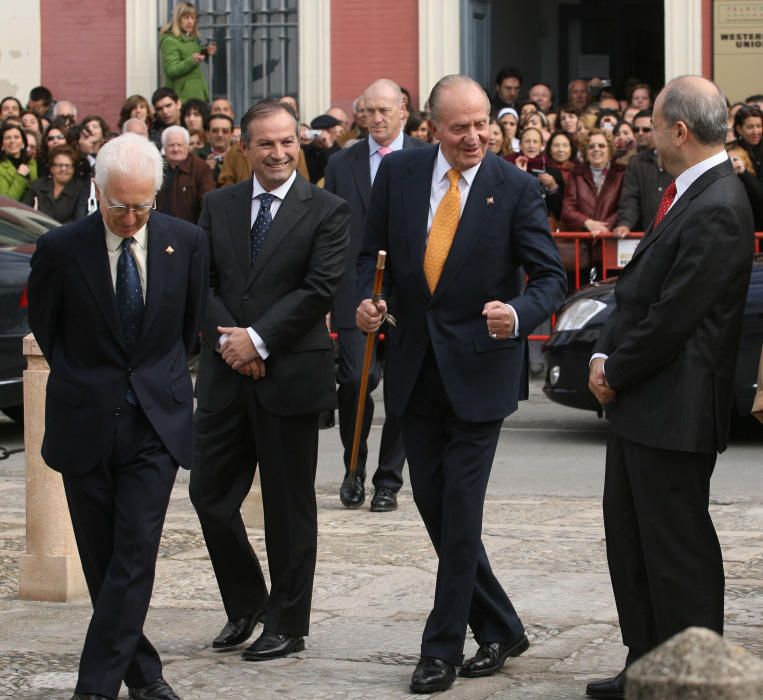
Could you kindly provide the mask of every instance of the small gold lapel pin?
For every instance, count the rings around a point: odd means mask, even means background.
[[[165,253],[169,254],[167,255],[172,255],[174,252],[174,250],[172,246],[167,246],[167,248],[165,248]]]
[[[494,205],[494,200],[493,196],[490,196],[486,198],[486,204],[489,205]]]

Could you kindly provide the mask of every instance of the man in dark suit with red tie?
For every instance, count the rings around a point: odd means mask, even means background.
[[[241,656],[251,662],[277,658],[304,649],[304,636],[308,634],[317,545],[317,511],[314,484],[317,463],[319,412],[336,406],[333,349],[325,321],[344,268],[350,215],[349,206],[339,198],[307,182],[296,171],[299,149],[298,122],[288,106],[265,100],[252,107],[242,118],[242,142],[254,176],[246,181],[207,194],[199,223],[209,237],[211,249],[209,304],[202,328],[202,343],[197,386],[198,404],[195,420],[195,452],[189,493],[199,516],[228,619],[212,646],[219,649],[235,647],[250,638],[258,621],[265,620],[263,633]],[[271,590],[268,590],[259,561],[248,540],[240,509],[259,465]]]
[[[199,227],[152,211],[163,177],[161,156],[153,144],[138,135],[125,134],[104,145],[97,156],[95,180],[99,211],[80,221],[49,232],[38,240],[28,285],[30,326],[50,366],[42,454],[49,467],[61,472],[82,565],[94,608],[81,657],[75,699],[116,698],[123,679],[133,700],[177,700],[177,696],[163,679],[161,659],[142,631],[150,600],[161,532],[178,465],[190,467],[193,400],[187,356],[197,339],[207,288],[207,244]]]
[[[753,221],[748,199],[724,151],[727,113],[725,97],[713,83],[700,77],[686,76],[669,81],[655,102],[653,120],[656,147],[668,172],[677,179],[666,190],[655,219],[616,284],[616,306],[603,331],[590,364],[589,388],[606,408],[609,423],[604,500],[604,517],[609,565],[624,645],[629,648],[625,667],[687,626],[702,626],[723,633],[724,577],[720,546],[708,510],[711,477],[718,452],[725,449],[730,424],[734,370],[753,253]],[[588,684],[587,695],[594,698],[624,698],[625,670],[617,676]]]
[[[522,622],[492,571],[481,538],[484,498],[503,420],[527,394],[527,335],[553,312],[565,297],[565,274],[549,231],[545,208],[536,179],[487,151],[490,102],[481,87],[467,76],[455,75],[442,78],[430,93],[431,125],[438,146],[393,153],[383,159],[373,188],[358,269],[359,289],[365,294],[356,314],[359,329],[374,332],[383,321],[387,302],[374,303],[369,299],[378,250],[387,250],[386,295],[395,295],[398,327],[388,349],[386,378],[390,410],[400,417],[414,498],[439,558],[434,605],[424,629],[420,660],[410,681],[413,692],[430,693],[450,688],[458,665],[464,678],[495,674],[508,658],[523,653],[529,646]],[[467,623],[480,646],[476,655],[462,664]],[[529,279],[522,293],[524,274]]]
[[[355,420],[365,345],[365,338],[355,325],[355,312],[359,299],[357,291],[357,258],[360,250],[372,185],[382,158],[395,151],[424,146],[422,142],[405,135],[402,130],[403,122],[402,93],[398,85],[391,80],[382,79],[372,82],[363,95],[369,135],[352,146],[333,155],[329,161],[325,177],[325,189],[345,199],[350,205],[352,213],[349,247],[345,271],[332,310],[333,321],[338,333],[339,358],[337,372],[340,435],[344,449],[345,478],[340,489],[341,503],[350,509],[360,507],[366,498],[364,485],[368,451],[367,440],[373,416],[374,403],[370,395],[381,379],[381,368],[375,359],[371,370],[359,451],[358,467],[353,480],[347,478],[354,436]],[[401,487],[405,456],[398,417],[386,411],[379,451],[378,467],[373,476],[374,491],[370,510],[377,512],[391,511],[397,507],[397,493]],[[388,327],[386,332],[389,340],[392,329]]]

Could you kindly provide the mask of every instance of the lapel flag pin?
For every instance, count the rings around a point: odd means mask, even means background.
[[[490,196],[486,198],[486,204],[489,205],[493,205],[494,203],[494,198],[491,196]]]
[[[166,253],[170,255],[172,255],[174,252],[174,248],[173,250],[172,246],[167,246],[167,247],[165,250]]]

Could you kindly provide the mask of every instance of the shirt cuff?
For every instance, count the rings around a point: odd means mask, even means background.
[[[519,338],[519,321],[518,316],[515,309],[511,305],[507,303],[506,306],[511,312],[514,318],[514,334],[510,337]]]
[[[252,327],[248,327],[246,329],[255,348],[260,357],[264,360],[269,356],[269,351],[265,343],[257,332]]]
[[[595,359],[602,359],[606,361],[607,358],[608,360],[608,355],[601,353],[594,353],[591,357],[589,361],[589,368],[591,364]],[[604,370],[604,366],[603,365],[602,369],[606,377],[606,374]]]
[[[215,349],[218,353],[221,353],[223,345],[226,343],[229,338],[229,334],[221,334],[217,342]]]

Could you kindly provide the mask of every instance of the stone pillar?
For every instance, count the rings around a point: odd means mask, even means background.
[[[63,602],[88,596],[60,474],[48,468],[40,455],[44,426],[45,394],[49,367],[33,335],[29,334],[23,339],[23,351],[28,363],[24,375],[24,429],[26,480],[26,553],[21,555],[19,574],[19,594],[22,599]]]
[[[713,631],[704,628],[692,627],[676,635],[633,664],[628,670],[626,676],[626,700],[748,700],[763,698],[763,661],[740,647],[732,644]]]
[[[264,517],[259,472],[257,468],[251,490],[242,504],[242,516],[245,526],[249,528],[264,529]]]

